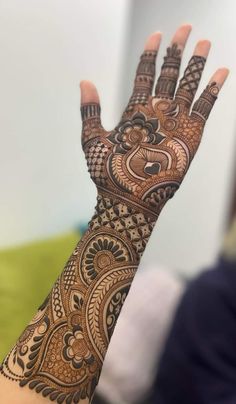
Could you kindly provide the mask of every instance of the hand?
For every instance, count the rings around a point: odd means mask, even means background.
[[[156,56],[161,40],[161,33],[156,33],[150,36],[147,42],[138,66],[132,95],[120,122],[115,129],[109,132],[104,129],[101,123],[99,99],[96,89],[91,82],[82,81],[81,86],[81,109],[83,125],[82,143],[91,177],[97,186],[99,194],[108,193],[140,206],[142,210],[158,215],[168,199],[172,197],[182,181],[196,152],[200,142],[205,124],[220,89],[228,74],[228,69],[222,68],[217,70],[199,99],[192,105],[210,48],[210,42],[206,40],[198,42],[182,78],[179,83],[176,91],[182,53],[191,29],[191,25],[183,25],[177,30],[167,51],[155,89],[155,96],[151,95],[155,78],[155,66]]]

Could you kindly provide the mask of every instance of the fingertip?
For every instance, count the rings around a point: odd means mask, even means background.
[[[177,30],[174,35],[171,42],[172,44],[176,43],[180,47],[184,48],[184,47],[192,29],[192,25],[190,24],[182,24]]]
[[[220,67],[222,68],[217,69],[217,74],[218,74],[225,78],[225,80],[228,76],[230,72],[229,68],[225,67]]]
[[[230,71],[229,70],[227,67],[222,67],[216,70],[216,71],[211,78],[209,83],[216,83],[220,90],[221,86],[222,87],[228,76]]]
[[[192,29],[192,24],[190,23],[182,23],[179,28],[180,29],[187,29],[191,31]]]
[[[193,54],[197,56],[201,56],[202,57],[207,58],[208,55],[211,47],[211,42],[209,40],[205,39],[198,41],[195,47],[194,52]]]
[[[99,103],[99,97],[98,92],[94,84],[90,81],[86,80],[82,80],[80,83],[81,97],[81,104],[88,103]]]
[[[144,50],[149,51],[157,51],[159,48],[162,37],[162,33],[159,31],[156,32],[151,34],[148,38],[145,44]]]

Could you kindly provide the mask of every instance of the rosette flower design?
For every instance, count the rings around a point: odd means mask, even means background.
[[[146,143],[156,145],[162,142],[166,138],[160,131],[160,123],[157,118],[153,118],[147,119],[145,115],[141,112],[136,112],[131,118],[125,121],[122,121],[108,137],[109,140],[115,145],[114,152],[118,152],[124,154],[135,146],[141,143]]]
[[[82,367],[83,362],[91,365],[94,361],[94,357],[88,348],[83,335],[82,329],[79,325],[74,327],[72,331],[67,332],[64,337],[64,341],[65,345],[63,349],[63,356],[66,361],[71,362],[74,368],[78,369]]]

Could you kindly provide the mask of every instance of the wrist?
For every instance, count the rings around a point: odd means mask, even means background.
[[[104,234],[104,227],[105,229],[105,233],[115,233],[116,238],[118,234],[124,244],[130,246],[136,259],[134,260],[138,263],[146,246],[159,214],[159,212],[152,212],[148,207],[141,204],[133,197],[126,194],[122,194],[116,195],[106,190],[99,189],[97,200],[97,204],[95,208],[95,213],[89,224],[89,230],[95,232],[102,231]]]

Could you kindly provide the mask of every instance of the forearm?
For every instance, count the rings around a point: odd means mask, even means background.
[[[22,387],[26,385],[32,390],[60,403],[81,402],[82,399],[90,401],[99,378],[105,354],[117,319],[138,265],[139,261],[156,220],[156,216],[149,211],[136,206],[101,191],[99,195],[95,214],[90,222],[88,230],[75,249],[61,275],[57,280],[52,290],[35,316],[3,363],[1,371],[3,375],[16,382]]]

